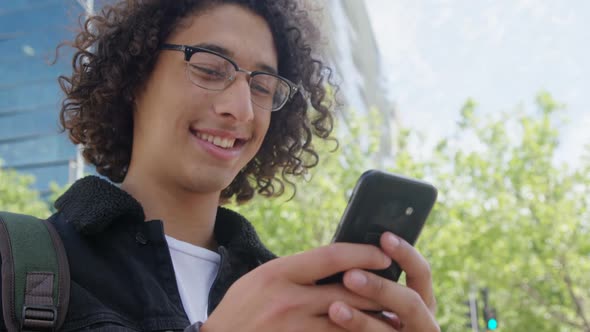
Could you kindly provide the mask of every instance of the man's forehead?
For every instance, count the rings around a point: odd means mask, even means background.
[[[258,14],[240,6],[227,4],[211,8],[187,18],[184,23],[176,32],[181,38],[173,41],[193,46],[199,46],[216,52],[235,60],[238,65],[250,70],[262,70],[267,72],[276,73],[277,56],[275,47],[274,38],[266,20]],[[248,60],[248,64],[239,62]]]

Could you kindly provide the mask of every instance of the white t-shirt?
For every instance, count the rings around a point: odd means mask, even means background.
[[[191,324],[195,323],[198,321],[203,322],[207,319],[208,299],[210,289],[216,277],[220,262],[220,255],[216,252],[181,241],[166,235],[166,239],[169,247],[178,287],[183,305]]]

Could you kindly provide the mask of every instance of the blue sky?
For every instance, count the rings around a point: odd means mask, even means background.
[[[533,110],[535,95],[541,90],[547,90],[559,101],[568,105],[564,115],[570,120],[563,130],[558,160],[571,163],[579,158],[584,144],[590,143],[590,24],[590,0],[544,0],[365,0],[367,5],[382,57],[389,97],[398,105],[402,124],[428,134],[433,139],[449,133],[454,127],[460,107],[469,96],[478,102],[480,112],[508,111],[520,105]]]

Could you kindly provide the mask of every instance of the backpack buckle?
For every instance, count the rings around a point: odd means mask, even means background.
[[[23,330],[38,331],[53,331],[57,324],[57,310],[54,306],[40,305],[26,305],[23,307],[22,318],[22,326]]]

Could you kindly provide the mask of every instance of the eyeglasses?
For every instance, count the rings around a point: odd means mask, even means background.
[[[187,66],[187,75],[190,81],[197,86],[208,90],[219,91],[223,91],[235,80],[237,72],[242,72],[248,75],[252,103],[263,109],[274,111],[280,110],[299,89],[296,85],[283,77],[271,73],[260,71],[248,71],[241,68],[231,59],[217,52],[203,48],[184,45],[168,44],[163,44],[160,49],[180,51],[184,53]]]

